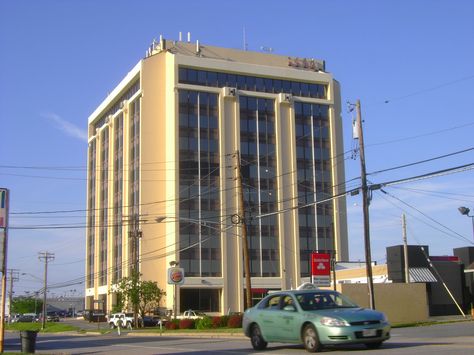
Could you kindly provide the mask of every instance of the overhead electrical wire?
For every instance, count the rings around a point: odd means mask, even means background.
[[[441,223],[437,221],[433,218],[420,210],[390,193],[384,189],[379,190],[384,194],[396,200],[409,208],[414,210],[432,222],[440,226],[446,230],[450,232],[449,234],[445,231],[441,229],[431,226],[431,227],[436,229],[444,233],[445,234],[471,244],[474,244],[474,242],[462,235]],[[416,218],[419,220],[421,219]]]

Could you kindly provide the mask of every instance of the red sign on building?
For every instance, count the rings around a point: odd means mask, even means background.
[[[330,286],[330,277],[331,267],[330,269],[331,261],[331,257],[329,253],[320,253],[313,252],[311,255],[311,267],[312,283],[318,286]]]

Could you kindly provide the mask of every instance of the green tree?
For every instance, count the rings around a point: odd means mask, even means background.
[[[162,298],[166,294],[163,290],[159,288],[157,282],[153,281],[147,281],[141,280],[141,274],[133,271],[130,276],[120,279],[113,291],[117,296],[118,303],[122,306],[122,311],[127,306],[129,306],[141,315],[141,317],[157,308]]]
[[[12,302],[11,309],[12,313],[17,313],[21,314],[28,313],[36,313],[42,309],[42,300],[29,297],[17,297],[12,300]]]

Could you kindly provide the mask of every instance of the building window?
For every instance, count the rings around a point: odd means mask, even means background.
[[[109,167],[109,128],[105,127],[101,133],[101,157],[100,164],[101,168],[100,173],[100,209],[99,214],[100,224],[99,228],[100,232],[99,257],[99,285],[102,286],[107,284],[107,260],[108,250],[107,246],[108,232],[108,207]]]
[[[94,269],[95,247],[95,228],[96,208],[95,210],[96,188],[96,141],[94,138],[89,144],[88,185],[88,197],[87,206],[88,210],[87,233],[88,245],[86,267],[86,287],[90,288],[94,287]]]
[[[136,98],[130,105],[129,130],[129,144],[130,148],[129,155],[129,206],[128,227],[130,232],[132,228],[138,228],[133,221],[138,220],[140,210],[139,207],[139,186],[140,142],[140,98]],[[134,250],[136,245],[133,240],[129,239],[129,245],[131,246],[129,249],[129,274],[131,273],[136,261],[134,258],[138,258],[138,250]]]
[[[298,210],[300,249],[300,265],[302,277],[310,276],[310,253],[315,250],[331,252],[334,248],[333,221],[333,215],[332,210],[333,202],[314,203],[332,197],[332,178],[330,154],[330,146],[328,134],[329,126],[329,109],[327,105],[320,105],[295,102],[295,120],[298,196],[298,206],[307,206]]]
[[[221,289],[188,289],[180,288],[180,310],[183,311],[190,309],[197,310],[203,312],[220,312],[220,301]]]
[[[113,180],[114,184],[113,203],[113,242],[112,283],[117,283],[118,280],[122,278],[122,260],[123,234],[122,221],[123,217],[122,213],[123,197],[123,172],[124,168],[123,163],[123,114],[119,114],[115,119],[114,128],[114,173]]]
[[[327,90],[327,84],[312,83],[304,82],[283,80],[263,77],[259,77],[244,75],[238,75],[229,73],[200,70],[183,67],[180,67],[178,72],[179,78],[179,83],[215,87],[235,87],[241,90],[274,93],[288,93],[297,96],[325,99],[328,99]]]
[[[276,177],[275,118],[274,100],[252,97],[240,96],[240,141],[242,173],[242,178],[245,208],[250,214],[247,225],[247,232],[249,243],[250,264],[251,276],[270,277],[279,276],[280,265],[279,250],[279,233],[276,215],[269,216],[253,220],[251,215],[261,215],[267,213],[276,212]]]
[[[180,264],[185,270],[186,276],[202,277],[207,276],[222,276],[220,232],[219,228],[220,216],[220,184],[219,180],[220,172],[218,117],[218,96],[214,94],[193,91],[179,90],[179,159],[180,163],[179,178],[180,189],[179,195],[180,237],[179,235]],[[212,80],[217,79],[211,75]]]

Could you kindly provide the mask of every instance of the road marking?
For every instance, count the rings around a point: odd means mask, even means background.
[[[156,346],[133,345],[131,345],[133,344],[113,344],[112,346],[116,347],[135,348],[141,348],[159,350],[176,351],[176,352],[180,351],[191,352],[201,351],[201,349],[191,348],[172,347]],[[215,351],[219,353],[234,354],[242,354],[242,351],[236,351],[228,350],[216,349]]]

